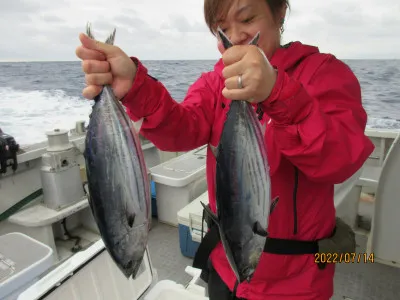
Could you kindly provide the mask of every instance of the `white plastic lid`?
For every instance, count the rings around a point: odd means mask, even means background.
[[[206,205],[208,204],[208,192],[205,192],[202,194],[190,203],[180,210],[179,210],[177,214],[178,218],[178,223],[185,226],[192,227],[196,227],[197,229],[201,229],[201,224],[203,209],[203,205],[202,207],[201,202]]]
[[[48,246],[26,235],[19,232],[14,232],[0,236],[0,299],[15,292],[33,279],[37,277],[50,268],[53,261],[52,256],[53,250]]]
[[[156,166],[150,169],[152,178],[154,182],[170,186],[179,187],[185,186],[194,181],[200,177],[205,175],[206,169],[206,157],[193,151],[188,153],[184,154],[162,164]]]

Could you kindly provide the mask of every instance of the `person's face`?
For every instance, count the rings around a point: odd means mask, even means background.
[[[225,16],[219,17],[217,24],[221,29],[229,38],[234,45],[241,45],[248,44],[258,31],[260,33],[260,37],[258,45],[264,52],[268,59],[270,58],[280,44],[280,33],[281,21],[285,16],[286,8],[282,8],[275,19],[266,1],[267,0],[233,0],[232,3]],[[223,47],[218,40],[218,48],[222,55],[224,51]]]

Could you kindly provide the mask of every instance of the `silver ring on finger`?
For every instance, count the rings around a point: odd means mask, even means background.
[[[243,87],[242,77],[241,73],[238,77],[237,82],[239,90],[240,89],[244,88]]]

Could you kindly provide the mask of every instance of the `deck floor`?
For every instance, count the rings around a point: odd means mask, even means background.
[[[335,294],[332,300],[396,300],[400,299],[400,268],[395,268],[377,263],[372,264],[341,264],[337,266],[335,278]],[[188,283],[191,278],[184,272],[185,267],[192,264],[192,259],[183,256],[180,251],[178,229],[158,222],[157,219],[153,218],[152,225],[152,229],[150,233],[149,248],[152,262],[155,269],[157,269],[159,280],[168,279],[175,281],[184,285]],[[357,243],[359,247],[358,251],[362,252],[366,244],[366,237],[362,235],[357,235]]]

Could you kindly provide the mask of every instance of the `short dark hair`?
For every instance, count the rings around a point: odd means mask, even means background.
[[[231,0],[204,0],[204,13],[205,21],[208,27],[213,34],[215,34],[215,32],[218,15],[221,11],[221,9],[228,10],[230,6],[227,3],[228,1],[231,2]],[[265,0],[271,10],[273,16],[276,18],[280,10],[285,6],[289,8],[289,0]],[[223,14],[227,11],[223,12]]]

